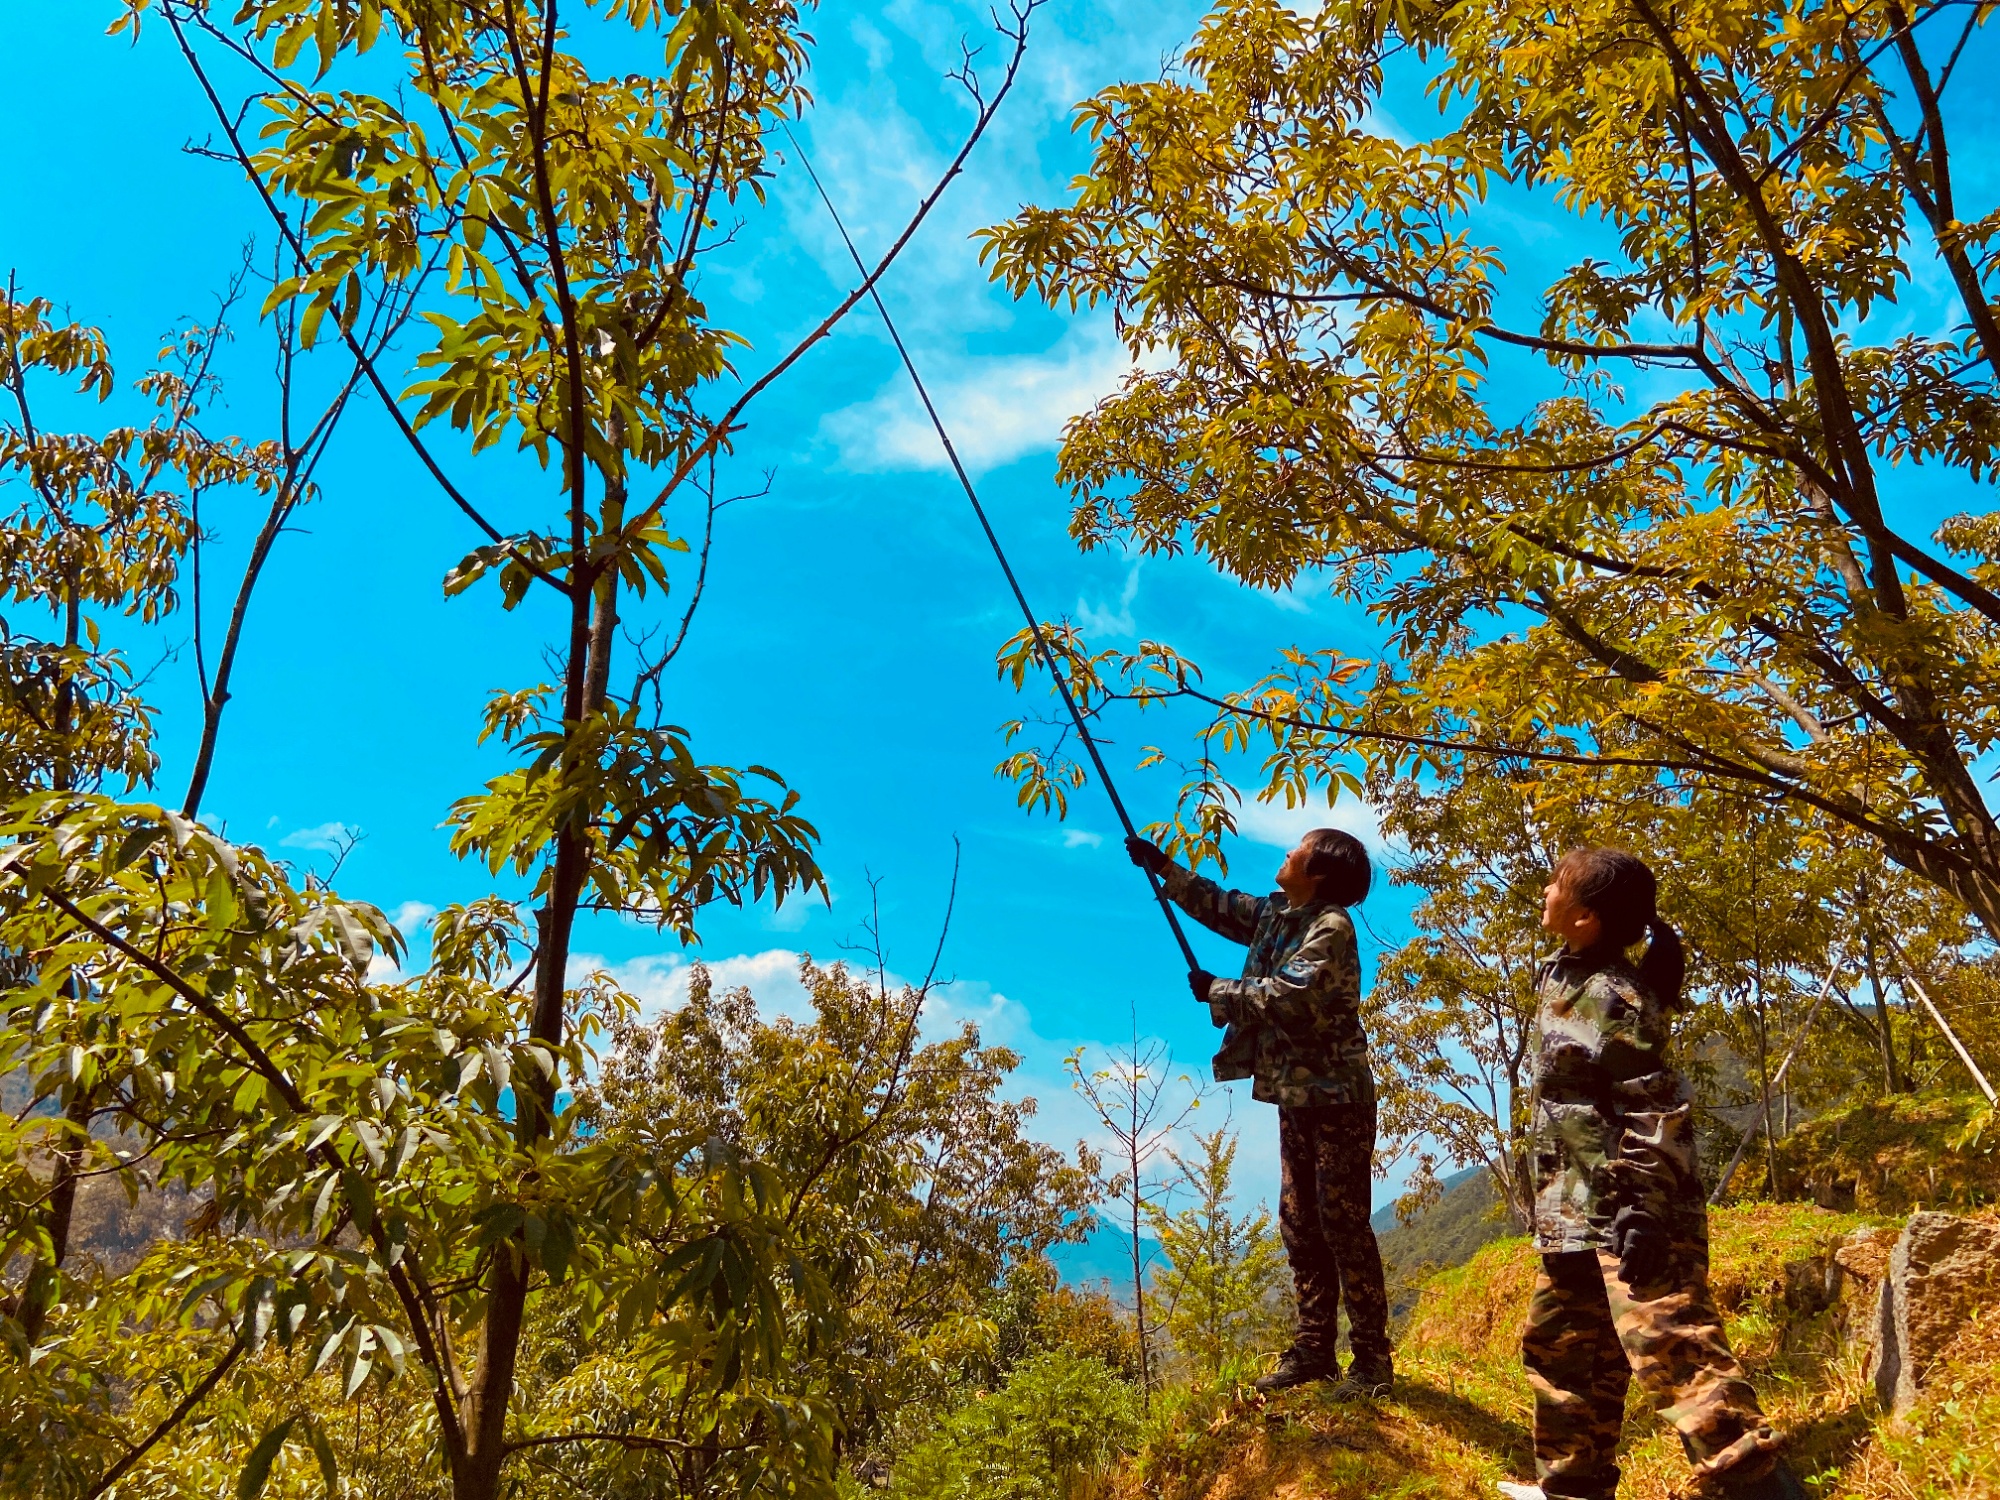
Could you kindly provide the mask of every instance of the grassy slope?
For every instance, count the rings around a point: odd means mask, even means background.
[[[1266,1403],[1234,1389],[1194,1393],[1155,1420],[1152,1439],[1120,1487],[1128,1494],[1182,1500],[1358,1500],[1362,1497],[1492,1497],[1495,1479],[1531,1477],[1529,1393],[1518,1362],[1518,1330],[1534,1270],[1525,1242],[1512,1238],[1488,1246],[1466,1265],[1431,1278],[1401,1343],[1396,1398],[1374,1409],[1339,1406],[1312,1387]],[[1797,1271],[1789,1307],[1787,1266],[1824,1257],[1867,1218],[1796,1204],[1753,1204],[1717,1210],[1713,1220],[1713,1285],[1732,1340],[1776,1421],[1792,1435],[1793,1459],[1821,1496],[1873,1500],[1975,1500],[2000,1493],[2000,1308],[1970,1323],[1951,1364],[1908,1420],[1879,1430],[1859,1351],[1844,1343],[1841,1322],[1853,1309],[1805,1306]],[[1626,1500],[1663,1500],[1688,1492],[1688,1470],[1677,1440],[1635,1391],[1628,1417]]]

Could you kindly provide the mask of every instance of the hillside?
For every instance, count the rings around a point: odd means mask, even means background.
[[[1518,1329],[1534,1271],[1526,1241],[1511,1237],[1485,1246],[1466,1264],[1430,1277],[1398,1345],[1399,1381],[1394,1398],[1374,1409],[1337,1405],[1314,1386],[1266,1402],[1218,1390],[1194,1396],[1159,1430],[1119,1483],[1123,1500],[1362,1500],[1363,1496],[1491,1500],[1497,1479],[1531,1479],[1530,1394],[1518,1360]],[[1831,1301],[1819,1294],[1834,1252],[1856,1232],[1882,1221],[1802,1204],[1756,1204],[1719,1210],[1713,1217],[1713,1285],[1733,1340],[1776,1421],[1793,1434],[1793,1461],[1825,1500],[1978,1500],[2000,1492],[2000,1308],[1971,1320],[1913,1411],[1895,1422],[1878,1417],[1856,1335],[1872,1314],[1873,1295],[1859,1279]],[[1647,1414],[1635,1390],[1622,1500],[1668,1500],[1688,1494],[1688,1469],[1672,1431]]]
[[[1405,1222],[1399,1222],[1393,1205],[1376,1212],[1371,1219],[1383,1257],[1393,1314],[1399,1322],[1413,1308],[1423,1283],[1435,1272],[1462,1265],[1486,1245],[1510,1233],[1507,1217],[1498,1211],[1498,1200],[1487,1171],[1474,1167],[1442,1179],[1443,1194]]]

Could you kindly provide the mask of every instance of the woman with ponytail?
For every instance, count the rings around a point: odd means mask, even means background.
[[[1542,924],[1564,947],[1539,970],[1531,1128],[1537,1180],[1533,1232],[1542,1265],[1524,1333],[1523,1356],[1536,1399],[1534,1440],[1541,1494],[1570,1500],[1613,1500],[1620,1474],[1615,1460],[1628,1384],[1634,1375],[1657,1401],[1712,1491],[1735,1500],[1803,1500],[1803,1493],[1726,1340],[1709,1292],[1705,1196],[1696,1172],[1691,1089],[1665,1057],[1670,1015],[1680,1004],[1686,964],[1679,935],[1657,915],[1657,879],[1644,862],[1624,850],[1582,847],[1563,856],[1545,890]],[[1648,944],[1636,965],[1627,955],[1644,938]],[[1509,1495],[1533,1496],[1531,1486],[1508,1485]]]

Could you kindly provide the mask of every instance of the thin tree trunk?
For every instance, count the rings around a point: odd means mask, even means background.
[[[61,1271],[66,1259],[80,1178],[90,1148],[87,1137],[57,1151],[45,1213],[45,1223],[50,1239],[50,1258],[37,1263],[29,1273],[21,1293],[17,1317],[25,1342],[31,1346],[39,1339],[49,1314],[60,1297]],[[87,1133],[95,1105],[95,1090],[78,1090],[63,1114],[73,1129]]]
[[[1775,1143],[1773,1136],[1773,1107],[1768,1050],[1768,1017],[1761,979],[1755,983],[1755,999],[1757,1019],[1758,1062],[1761,1096],[1763,1130],[1770,1195],[1775,1200],[1781,1197],[1781,1191]]]
[[[498,1494],[507,1452],[505,1437],[532,1275],[523,1244],[517,1236],[496,1247],[475,1375],[468,1405],[465,1460],[453,1477],[457,1500],[491,1500]],[[584,828],[572,823],[558,832],[549,897],[537,915],[538,939],[530,1038],[558,1051],[564,1043],[567,972],[576,914],[588,871]],[[581,547],[570,575],[574,591],[564,699],[565,735],[576,736],[589,716],[603,708],[616,632],[618,572],[609,565],[588,589]],[[516,1140],[525,1154],[545,1139],[551,1128],[557,1081],[553,1076],[516,1081]],[[622,475],[606,472],[602,527],[622,525],[624,489]],[[622,427],[614,420],[606,429],[614,450],[622,441]],[[579,451],[570,460],[580,466],[584,458]]]
[[[55,1155],[44,1221],[50,1240],[50,1255],[33,1266],[19,1296],[17,1320],[29,1345],[36,1343],[60,1294],[61,1272],[67,1253],[80,1174],[89,1151],[87,1133],[95,1105],[95,1090],[78,1088],[63,1112],[72,1129],[86,1133],[83,1140],[66,1143]],[[71,790],[74,782],[74,763],[69,747],[76,728],[75,690],[65,661],[56,689],[52,714],[57,736],[51,786],[58,791]],[[74,576],[67,581],[64,614],[66,655],[79,647],[82,630],[79,589]],[[61,992],[73,1002],[80,996],[74,975],[64,981]]]
[[[1151,1383],[1149,1337],[1143,1276],[1143,1258],[1140,1237],[1143,1203],[1143,1191],[1140,1180],[1141,1163],[1137,1144],[1138,1132],[1137,1108],[1135,1099],[1134,1135],[1130,1158],[1131,1172],[1131,1247],[1136,1320],[1141,1378],[1142,1410],[1149,1411]]]
[[[1891,1024],[1891,1015],[1880,973],[1872,928],[1864,926],[1863,935],[1864,960],[1872,992],[1884,1078],[1885,1089],[1891,1095],[1906,1092],[1906,1082],[1897,1058]]]

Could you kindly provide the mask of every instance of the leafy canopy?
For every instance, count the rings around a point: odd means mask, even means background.
[[[1094,155],[1065,205],[1032,208],[986,233],[983,254],[1007,287],[1060,305],[1107,305],[1142,369],[1067,429],[1061,461],[1080,545],[1198,552],[1231,576],[1270,589],[1312,578],[1372,610],[1389,637],[1381,661],[1314,643],[1289,647],[1265,680],[1218,693],[1167,643],[1104,654],[1070,633],[1060,647],[1086,696],[1202,704],[1211,752],[1266,748],[1264,793],[1288,799],[1356,781],[1349,755],[1376,769],[1460,773],[1504,755],[1651,770],[1665,785],[1724,785],[1786,799],[1855,831],[2000,931],[2000,834],[1976,769],[2000,727],[2000,535],[1991,512],[2000,340],[1992,299],[1996,205],[1966,201],[1955,165],[1983,147],[1979,78],[1988,72],[1987,4],[1722,0],[1666,9],[1648,0],[1466,5],[1345,0],[1306,12],[1268,0],[1223,0],[1159,80],[1116,85],[1078,106]],[[1545,285],[1512,270],[1494,242],[1503,211],[1550,226],[1575,258]],[[1199,854],[1232,824],[1233,787],[1207,773],[1191,783],[1176,838]],[[1059,753],[1032,746],[1008,763],[1028,800],[1053,799],[1077,772]],[[1384,96],[1407,85],[1427,91],[1437,119],[1411,140],[1385,128]],[[1915,518],[1934,493],[1966,496],[1972,507],[1922,538]],[[1944,302],[1908,333],[1898,305]]]

